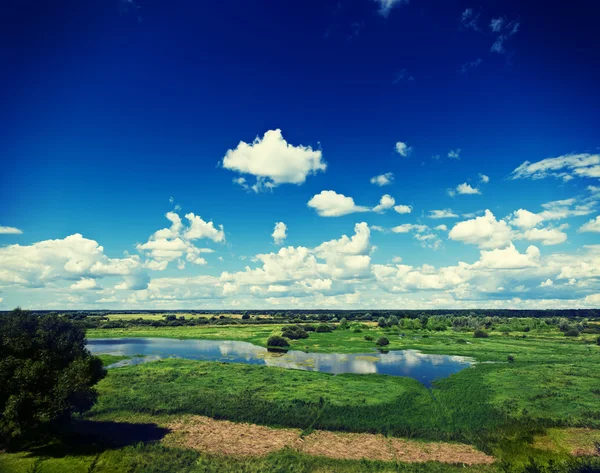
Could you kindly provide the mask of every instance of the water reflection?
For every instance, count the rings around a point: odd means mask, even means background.
[[[265,348],[245,342],[227,340],[223,341],[209,340],[186,340],[155,338],[124,338],[120,339],[88,339],[88,347],[93,354],[104,354],[123,355],[133,357],[113,364],[109,368],[139,364],[163,358],[174,357],[206,361],[234,362],[339,374],[345,373],[368,374],[382,374],[411,377],[430,387],[433,380],[446,377],[471,365],[472,359],[459,356],[424,354],[414,350],[406,350],[357,354],[317,353],[308,353],[299,351],[271,352]]]

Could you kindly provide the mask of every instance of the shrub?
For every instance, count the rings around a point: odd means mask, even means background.
[[[378,320],[378,326],[382,328],[385,328],[386,326],[387,325],[384,317],[380,317]]]
[[[243,314],[241,318],[242,320],[246,320],[250,319],[250,315],[246,313],[244,314]]]
[[[458,339],[457,338],[456,343],[461,344],[465,344],[467,343],[466,340],[462,339]]]
[[[303,325],[302,327],[305,331],[306,332],[315,332],[316,330],[315,326],[313,325]]]
[[[489,336],[489,334],[483,330],[479,329],[478,329],[474,331],[474,338],[488,338]]]
[[[513,355],[508,355],[507,357],[507,361],[510,362],[514,362],[515,358]]]
[[[524,328],[523,331],[524,332],[530,332],[530,326],[529,328],[528,326]]]
[[[599,336],[596,341],[599,346],[600,346],[600,336]]]
[[[567,330],[564,335],[570,337],[577,337],[579,336],[579,332],[577,329],[573,328],[572,328],[568,330]]]
[[[340,322],[339,327],[341,329],[347,329],[348,327],[348,322],[346,318],[342,318]]]
[[[319,324],[316,328],[316,330],[315,331],[320,333],[327,332],[332,332],[333,329],[331,325],[327,324]]]
[[[358,328],[356,328],[352,330],[354,331],[352,332],[357,333],[362,333],[362,329]]]
[[[386,346],[390,343],[387,337],[381,337],[376,341],[376,345],[381,346]]]
[[[268,339],[267,344],[267,346],[272,347],[289,347],[290,345],[288,341],[284,338],[280,336],[272,336]]]
[[[374,339],[374,337],[370,335],[365,335],[364,338],[366,341],[373,341]]]
[[[290,325],[284,327],[282,331],[282,336],[291,339],[303,339],[308,338],[308,334],[302,327],[295,325]]]
[[[85,333],[83,329],[56,315],[37,316],[17,309],[0,318],[0,441],[11,443],[33,439],[40,439],[43,432],[61,422],[68,421],[73,413],[81,413],[91,408],[98,398],[93,386],[104,377],[106,373],[99,358],[93,357],[85,347]]]

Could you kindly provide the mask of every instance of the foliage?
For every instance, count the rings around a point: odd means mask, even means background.
[[[380,317],[377,322],[378,326],[381,328],[385,328],[387,325],[386,321],[384,317]]]
[[[339,326],[340,329],[347,329],[348,327],[348,322],[346,318],[345,317],[341,319]]]
[[[280,336],[272,336],[268,339],[267,344],[267,346],[272,347],[289,347],[290,345],[288,341],[284,338]]]
[[[374,337],[370,335],[365,335],[364,338],[366,341],[373,341],[374,339]]]
[[[390,343],[388,338],[386,337],[381,337],[376,341],[376,345],[381,346],[386,346]]]
[[[478,329],[474,331],[474,338],[488,338],[489,336],[489,335],[486,331],[479,329]]]
[[[319,324],[316,328],[316,330],[315,331],[319,333],[331,332],[333,331],[333,327],[331,325],[327,324]]]
[[[303,339],[308,338],[308,334],[303,327],[296,325],[285,325],[282,330],[282,336],[287,338],[296,340],[297,339]]]
[[[73,413],[80,413],[90,409],[98,397],[93,386],[106,375],[100,359],[92,356],[85,347],[85,335],[83,330],[55,315],[36,316],[30,313],[17,309],[7,315],[0,316],[0,438],[9,443],[38,438],[42,432],[59,423],[68,420]]]
[[[564,334],[565,336],[570,337],[577,337],[580,335],[579,331],[575,328],[569,328]]]

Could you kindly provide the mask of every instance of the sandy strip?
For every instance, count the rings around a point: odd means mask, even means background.
[[[261,456],[288,447],[307,454],[339,459],[394,461],[410,463],[432,461],[472,465],[494,463],[494,458],[479,451],[470,445],[439,442],[427,443],[396,438],[390,438],[375,434],[342,433],[326,431],[315,431],[302,439],[300,429],[276,429],[258,425],[216,420],[201,416],[191,416],[167,426],[172,432],[164,441],[208,453],[238,456]]]

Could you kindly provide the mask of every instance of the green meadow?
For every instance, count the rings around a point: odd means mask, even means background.
[[[375,340],[384,335],[391,341],[386,350],[416,349],[426,353],[461,355],[476,359],[474,366],[435,382],[430,390],[414,379],[394,376],[348,374],[338,375],[253,365],[168,359],[140,365],[111,369],[98,386],[100,400],[81,420],[100,426],[114,422],[163,428],[176,419],[197,415],[280,428],[298,428],[307,434],[315,430],[368,433],[433,442],[458,442],[470,444],[497,459],[493,465],[458,466],[439,463],[398,463],[333,459],[306,455],[286,449],[261,457],[242,458],[212,455],[141,438],[139,442],[106,446],[59,447],[38,451],[0,454],[0,467],[5,471],[28,472],[130,471],[135,472],[181,471],[192,472],[216,471],[347,472],[363,471],[440,472],[536,472],[599,471],[600,464],[590,456],[573,458],[564,438],[566,429],[585,433],[588,444],[600,438],[600,350],[596,335],[582,333],[577,337],[567,337],[555,328],[544,327],[526,332],[490,330],[487,338],[473,338],[473,331],[436,331],[378,327],[373,324],[354,324],[349,328],[320,333],[311,331],[308,338],[288,341],[293,349],[311,352],[368,353],[376,349]],[[211,325],[187,327],[139,327],[88,330],[88,337],[155,337],[242,340],[266,347],[268,337],[281,334],[283,325]],[[103,363],[109,364],[124,358],[103,354]],[[538,439],[551,438],[545,444]]]

